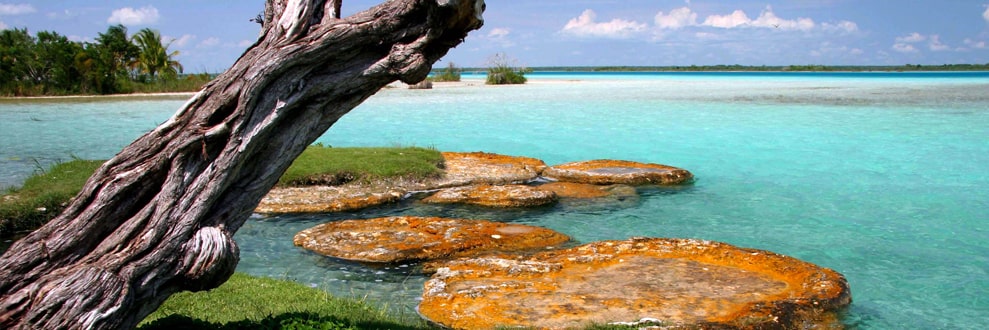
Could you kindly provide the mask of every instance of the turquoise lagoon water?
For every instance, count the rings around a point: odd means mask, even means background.
[[[416,265],[363,266],[316,255],[291,246],[293,233],[325,221],[393,215],[430,215],[489,219],[545,226],[568,234],[580,242],[641,236],[701,238],[782,253],[837,270],[849,279],[854,301],[843,319],[849,326],[866,329],[919,328],[983,328],[989,319],[989,104],[989,73],[697,74],[601,74],[537,73],[523,86],[486,86],[467,75],[473,85],[425,90],[385,89],[343,118],[318,140],[333,146],[418,145],[449,151],[484,151],[541,158],[550,164],[604,158],[662,163],[690,169],[697,179],[693,186],[645,190],[640,198],[620,204],[561,205],[528,211],[498,211],[486,209],[426,206],[413,202],[343,214],[266,217],[255,216],[235,235],[242,248],[238,271],[299,281],[341,295],[366,299],[412,315],[424,278],[408,271]],[[0,103],[0,185],[15,186],[37,167],[72,157],[105,158],[174,113],[182,100],[81,103]]]

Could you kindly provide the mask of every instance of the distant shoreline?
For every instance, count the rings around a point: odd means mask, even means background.
[[[142,93],[95,95],[86,94],[82,95],[37,96],[0,96],[0,102],[14,102],[47,101],[77,101],[81,100],[90,101],[113,100],[142,99],[186,99],[190,98],[196,94],[196,92],[163,92],[161,93]]]
[[[989,71],[989,63],[984,64],[957,64],[927,65],[913,64],[884,66],[828,65],[774,65],[770,66],[734,65],[695,65],[673,66],[537,66],[527,68],[534,72],[921,72],[944,71]],[[469,67],[460,69],[464,72],[486,72],[488,68],[479,68]],[[444,68],[433,68],[434,72],[445,70]]]

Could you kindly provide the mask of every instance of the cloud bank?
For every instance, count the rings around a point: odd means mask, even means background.
[[[138,9],[127,7],[114,10],[111,15],[107,20],[107,23],[113,24],[132,25],[148,25],[156,23],[159,18],[159,11],[154,7],[149,5]]]
[[[36,12],[36,9],[32,5],[28,4],[12,4],[0,3],[0,15],[16,15],[27,14]]]
[[[587,9],[578,17],[572,19],[562,28],[561,33],[581,37],[594,37],[620,39],[628,38],[646,30],[648,26],[647,24],[621,19],[614,19],[608,22],[596,22],[596,14],[593,10]]]
[[[36,9],[32,5],[28,4],[12,4],[0,3],[0,16],[10,16],[17,15],[28,14],[36,12]],[[4,30],[9,27],[4,22],[0,21],[0,30]]]
[[[682,7],[666,12],[660,11],[655,15],[653,29],[658,30],[676,30],[692,27],[698,29],[722,29],[751,28],[774,29],[786,31],[800,31],[807,32],[815,30],[834,33],[852,33],[858,31],[858,25],[850,21],[826,22],[819,24],[810,18],[785,19],[777,15],[768,5],[755,19],[750,18],[743,10],[735,10],[728,14],[712,14],[700,21],[699,14],[688,7]],[[617,18],[607,22],[595,22],[596,13],[588,8],[579,16],[570,20],[560,32],[586,37],[627,38],[650,28],[647,24]],[[699,32],[709,36],[711,30]]]

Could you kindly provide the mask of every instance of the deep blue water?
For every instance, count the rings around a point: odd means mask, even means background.
[[[341,295],[367,298],[411,315],[424,278],[406,272],[414,264],[372,268],[322,257],[292,247],[291,237],[300,230],[325,221],[402,214],[480,218],[540,225],[566,233],[581,242],[642,236],[702,238],[782,253],[840,271],[849,279],[854,301],[844,320],[848,325],[868,329],[913,328],[983,328],[989,309],[989,156],[989,74],[948,72],[927,74],[901,73],[788,74],[738,73],[614,74],[534,73],[527,85],[442,87],[431,90],[386,89],[341,119],[319,141],[334,146],[418,145],[451,151],[484,151],[541,158],[551,165],[578,160],[609,158],[668,164],[692,170],[698,180],[685,188],[644,190],[641,198],[618,205],[561,205],[547,209],[512,211],[428,206],[412,203],[342,214],[252,218],[236,235],[243,251],[239,271],[300,281]],[[68,157],[108,158],[138,135],[169,117],[183,101],[129,101],[100,103],[0,103],[0,185],[16,185],[35,168]]]

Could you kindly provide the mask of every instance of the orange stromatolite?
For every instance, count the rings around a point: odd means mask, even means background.
[[[406,191],[402,189],[392,188],[369,189],[359,185],[345,185],[343,186],[321,186],[278,188],[272,189],[262,200],[256,208],[255,212],[265,214],[306,213],[338,212],[355,210],[383,204],[396,202],[402,199]]]
[[[429,260],[478,255],[488,253],[502,253],[535,250],[560,245],[570,240],[568,236],[549,229],[525,225],[478,220],[453,219],[430,217],[387,217],[364,220],[348,220],[325,223],[299,232],[294,237],[294,244],[323,255],[361,262],[386,263],[408,261]]]
[[[555,203],[558,198],[554,192],[525,185],[488,185],[484,184],[443,189],[422,200],[426,203],[443,204],[468,204],[492,207],[530,207],[541,206]]]
[[[617,160],[592,160],[586,161],[567,163],[546,168],[543,172],[543,176],[559,181],[598,184],[628,184],[633,185],[656,184],[670,185],[686,183],[693,179],[693,175],[688,171],[683,169],[665,165]]]
[[[553,182],[535,186],[539,189],[555,192],[557,196],[564,198],[581,198],[579,199],[610,197],[633,197],[638,195],[634,187],[626,185],[598,185],[568,182]]]
[[[445,187],[462,186],[472,184],[502,184],[521,183],[537,178],[546,166],[542,160],[527,157],[509,156],[491,153],[479,152],[443,152],[445,173],[444,178],[432,184],[438,187]]]
[[[498,327],[524,327],[549,329],[580,328],[595,324],[649,320],[674,328],[804,328],[815,325],[835,326],[836,312],[852,301],[846,279],[835,271],[771,252],[737,247],[724,243],[696,240],[635,238],[630,240],[597,242],[569,249],[539,253],[524,259],[506,259],[494,257],[460,259],[444,264],[425,284],[419,311],[425,318],[445,326],[460,329],[488,329]]]

